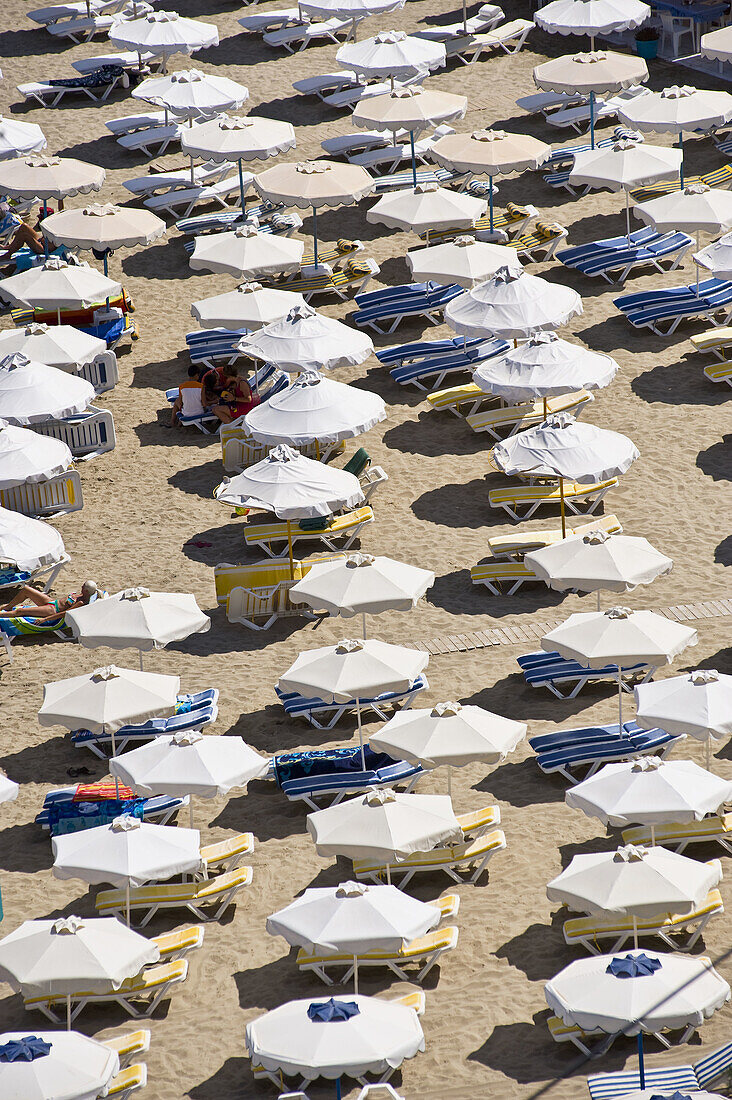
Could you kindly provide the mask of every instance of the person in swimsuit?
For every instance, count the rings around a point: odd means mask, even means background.
[[[68,611],[88,604],[98,591],[96,583],[92,581],[84,581],[80,593],[70,593],[66,596],[55,599],[29,585],[22,585],[15,599],[4,605],[0,605],[0,619],[5,618],[25,617],[40,620],[53,619],[63,615]]]
[[[221,387],[215,400],[210,403],[211,410],[219,419],[223,423],[228,424],[246,414],[260,403],[259,395],[254,395],[247,381],[239,377],[237,365],[226,365],[208,373],[215,374],[221,379]],[[211,385],[208,381],[209,375],[205,375],[203,384],[206,390],[210,389]]]

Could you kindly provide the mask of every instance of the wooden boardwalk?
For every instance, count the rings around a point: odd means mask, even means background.
[[[565,618],[529,622],[520,626],[514,625],[462,634],[429,639],[415,643],[415,648],[427,651],[432,657],[457,652],[465,652],[500,645],[536,646],[544,635],[564,622]],[[732,616],[732,599],[720,599],[653,609],[656,613],[678,622],[686,622]]]

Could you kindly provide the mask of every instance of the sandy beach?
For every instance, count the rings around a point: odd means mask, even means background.
[[[190,272],[180,233],[174,230],[147,249],[117,252],[109,268],[134,297],[140,340],[119,348],[120,383],[95,403],[113,413],[118,442],[114,452],[81,465],[85,509],[55,521],[73,558],[56,587],[62,594],[89,577],[110,592],[141,583],[155,590],[192,592],[212,620],[211,631],[147,656],[147,670],[180,674],[183,690],[220,689],[219,718],[211,732],[239,734],[261,753],[354,743],[353,721],[324,732],[286,718],[272,686],[301,650],[334,642],[356,629],[349,621],[289,619],[260,634],[229,623],[215,600],[213,566],[257,559],[243,547],[242,522],[211,497],[223,474],[219,438],[169,430],[164,390],[185,379],[191,302],[234,288],[230,276]],[[525,742],[500,766],[471,765],[453,773],[452,792],[457,813],[498,803],[508,844],[478,886],[460,886],[459,945],[426,979],[425,1050],[392,1079],[405,1098],[586,1098],[585,1074],[636,1066],[635,1041],[622,1040],[588,1070],[570,1044],[555,1045],[547,1030],[543,984],[579,953],[563,944],[561,916],[545,896],[545,883],[578,853],[607,850],[620,838],[564,804],[565,782],[541,775]],[[620,599],[632,608],[658,608],[730,597],[732,443],[729,388],[708,382],[687,338],[703,326],[685,323],[670,338],[633,330],[611,303],[621,291],[552,263],[527,264],[529,271],[572,286],[583,296],[584,312],[560,333],[616,358],[621,369],[609,388],[597,392],[584,420],[630,435],[642,455],[604,502],[628,534],[642,535],[675,562],[671,574]],[[254,882],[220,923],[207,923],[203,948],[192,955],[188,980],[153,1017],[145,1100],[226,1100],[275,1095],[271,1085],[254,1083],[244,1047],[245,1024],[288,999],[325,993],[313,976],[300,975],[284,941],[265,933],[265,918],[309,885],[332,885],[350,875],[350,863],[318,858],[305,828],[305,813],[268,783],[253,782],[246,795],[196,803],[196,822],[208,842],[248,829],[255,834]],[[401,644],[505,626],[519,628],[595,608],[595,597],[562,596],[534,584],[512,597],[495,597],[471,585],[469,569],[486,554],[486,538],[512,529],[488,505],[488,490],[500,480],[486,464],[487,438],[452,416],[430,412],[419,390],[397,386],[374,357],[360,367],[338,371],[337,378],[381,394],[389,416],[361,441],[390,477],[375,499],[376,522],[365,531],[361,547],[434,570],[437,582],[416,610],[372,619],[371,635]],[[22,786],[18,801],[0,806],[0,878],[6,935],[27,918],[94,913],[93,896],[80,881],[54,879],[49,838],[33,821],[48,790],[69,783],[68,768],[85,764],[100,779],[105,764],[73,747],[61,728],[41,729],[36,718],[45,682],[86,672],[109,661],[135,666],[137,654],[34,641],[15,645],[12,666],[2,657],[0,766]],[[147,162],[118,147],[104,121],[134,111],[135,101],[117,94],[100,107],[72,97],[54,111],[24,107],[14,85],[33,79],[72,75],[70,61],[106,51],[105,38],[67,49],[27,19],[22,0],[4,0],[0,41],[0,113],[41,124],[50,151],[103,165],[108,176],[99,200],[127,202],[122,182],[147,171]],[[177,11],[218,24],[220,47],[171,60],[171,69],[198,66],[240,81],[250,88],[250,113],[293,122],[299,159],[319,155],[323,138],[350,131],[350,116],[292,92],[294,79],[335,70],[335,45],[315,46],[293,56],[270,49],[236,23],[245,10],[226,0],[177,0]],[[525,686],[515,659],[533,647],[525,642],[431,657],[425,705],[456,698],[529,723],[529,734],[617,720],[613,687],[590,688],[568,702]],[[533,92],[532,67],[585,44],[535,31],[522,51],[431,76],[430,87],[467,94],[470,111],[457,130],[497,126],[560,144],[572,139],[516,108],[516,97]],[[498,205],[529,202],[568,229],[570,245],[624,232],[624,197],[601,190],[578,199],[545,186],[539,173],[499,179]],[[404,255],[417,238],[365,222],[366,202],[318,216],[320,240],[359,239],[382,270],[372,287],[409,281]],[[729,616],[694,621],[700,640],[661,676],[700,666],[732,673]],[[689,1046],[663,1051],[650,1039],[648,1065],[687,1064],[732,1038],[732,1004],[709,1019]],[[361,38],[391,26],[405,30],[455,16],[453,0],[424,0],[362,25]],[[42,1017],[24,1011],[21,998],[0,985],[0,1031],[41,1028]],[[111,1009],[81,1014],[79,1029],[100,1038],[132,1030],[133,1022]],[[725,163],[710,140],[687,141],[687,174],[708,171]],[[716,959],[732,947],[727,914],[711,921],[697,950]],[[677,83],[730,87],[661,62],[652,62],[650,87]],[[691,281],[694,267],[688,257],[680,271],[629,278],[627,291]],[[375,337],[376,346],[447,335],[450,329],[403,323],[392,337]],[[732,746],[716,743],[711,769],[732,780]],[[363,978],[363,993],[396,992],[400,986],[377,971]],[[347,320],[354,303],[319,299],[312,303],[327,315]],[[425,900],[447,890],[448,879],[426,877],[413,892]],[[704,764],[704,745],[689,738],[674,754]],[[420,782],[420,792],[444,792],[447,778],[440,770]],[[504,5],[507,17],[530,16],[528,3]],[[176,926],[173,916],[154,919],[152,934]],[[312,1099],[335,1095],[332,1085],[309,1088]],[[716,858],[720,850],[695,846],[695,858]],[[720,893],[732,912],[732,884],[723,880]],[[717,968],[732,983],[732,956]],[[182,167],[180,151],[158,159]],[[310,241],[311,219],[304,216],[303,239]]]

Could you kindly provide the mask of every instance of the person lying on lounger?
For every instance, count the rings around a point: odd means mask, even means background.
[[[15,599],[4,605],[0,605],[0,618],[31,618],[39,620],[52,619],[64,614],[68,611],[88,604],[97,593],[98,589],[94,581],[84,581],[80,593],[70,593],[66,596],[54,599],[45,593],[28,585],[22,585]]]

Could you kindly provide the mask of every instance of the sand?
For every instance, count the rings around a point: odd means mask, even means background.
[[[213,732],[239,734],[261,752],[354,743],[352,722],[325,733],[284,718],[272,685],[301,649],[334,642],[354,629],[340,620],[289,620],[262,634],[229,624],[214,600],[213,565],[247,559],[236,521],[210,497],[223,472],[218,440],[168,430],[164,390],[186,376],[185,332],[196,327],[189,314],[190,302],[232,288],[229,277],[190,273],[179,233],[161,244],[113,256],[110,267],[136,299],[141,339],[119,351],[120,384],[96,403],[114,414],[118,443],[113,453],[81,466],[85,508],[57,522],[73,560],[59,584],[62,593],[89,576],[111,591],[134,584],[193,593],[212,618],[211,632],[147,657],[146,668],[180,675],[184,689],[220,688],[220,713]],[[544,895],[545,882],[576,854],[613,846],[601,825],[564,806],[564,782],[541,775],[524,745],[496,769],[470,765],[452,777],[457,812],[499,803],[508,844],[479,886],[460,886],[459,946],[427,980],[426,1050],[393,1079],[405,1097],[586,1097],[585,1073],[571,1046],[556,1046],[547,1033],[543,983],[579,953],[564,946],[560,917]],[[557,264],[530,264],[528,270],[574,286],[584,296],[584,313],[567,327],[570,335],[617,358],[621,372],[584,418],[631,435],[642,455],[606,502],[629,533],[646,536],[675,562],[671,575],[621,600],[641,609],[729,595],[730,431],[728,389],[708,383],[686,337],[701,326],[685,325],[670,339],[634,332],[611,305],[617,289],[570,273]],[[264,918],[309,885],[333,884],[349,874],[351,865],[318,858],[304,828],[304,813],[260,781],[245,795],[196,805],[196,821],[209,842],[249,829],[255,833],[254,883],[221,922],[207,925],[204,947],[191,958],[189,980],[151,1019],[148,1100],[216,1100],[273,1095],[270,1086],[253,1083],[243,1043],[245,1023],[292,997],[321,996],[326,990],[316,979],[299,975],[283,941],[265,934]],[[432,568],[439,577],[426,602],[410,614],[390,613],[371,623],[372,635],[400,643],[505,625],[522,626],[594,607],[594,598],[563,597],[533,586],[512,598],[495,598],[471,587],[468,569],[484,555],[488,536],[511,529],[487,505],[486,440],[449,415],[428,413],[420,392],[397,386],[375,359],[337,377],[382,394],[389,416],[362,441],[391,478],[375,500],[376,522],[365,534],[363,548]],[[92,897],[80,882],[52,878],[50,841],[33,822],[47,790],[68,783],[67,768],[84,763],[100,779],[106,768],[92,756],[73,749],[62,729],[40,729],[36,719],[44,682],[84,672],[110,660],[135,664],[135,653],[88,652],[56,641],[14,645],[15,662],[2,668],[2,767],[22,785],[19,801],[1,806],[0,877],[7,933],[27,918],[94,911]],[[68,49],[26,20],[21,0],[6,0],[2,11],[0,109],[44,126],[49,150],[103,164],[108,178],[100,199],[125,201],[122,181],[146,171],[146,162],[121,150],[103,127],[104,120],[135,111],[135,101],[117,96],[98,108],[69,98],[63,110],[29,109],[19,104],[15,84],[40,77],[70,75],[69,61],[105,51],[104,39]],[[181,14],[212,18],[220,28],[221,46],[198,54],[192,62],[248,84],[253,112],[295,123],[300,157],[318,154],[321,139],[348,130],[349,117],[291,93],[292,80],[336,68],[331,44],[284,56],[239,30],[236,5],[178,0]],[[426,702],[457,698],[527,722],[533,734],[577,724],[613,722],[617,705],[611,688],[590,689],[566,703],[525,686],[515,664],[525,643],[432,658]],[[532,92],[532,66],[582,43],[535,33],[522,53],[435,75],[430,86],[467,93],[471,109],[462,129],[495,125],[557,140],[555,131],[517,110],[515,97]],[[530,201],[567,227],[571,244],[623,231],[622,198],[603,192],[572,200],[527,174],[500,181],[499,204]],[[376,285],[406,281],[405,252],[417,239],[366,224],[365,206],[323,214],[320,239],[359,238],[382,269]],[[698,621],[699,643],[661,676],[699,665],[730,672],[729,618]],[[649,1041],[649,1065],[682,1064],[730,1039],[731,1006],[711,1018],[689,1048],[664,1053]],[[452,0],[423,0],[362,30],[413,27],[452,13]],[[0,1030],[43,1027],[41,1017],[24,1012],[20,998],[0,986]],[[112,1010],[84,1012],[78,1026],[92,1036],[120,1035],[133,1024]],[[687,142],[687,171],[703,171],[723,163],[710,140]],[[731,946],[727,918],[718,916],[707,929],[703,951],[716,958]],[[634,1041],[620,1041],[591,1070],[635,1067]],[[693,275],[688,260],[681,273],[632,278],[628,290],[678,283]],[[654,63],[651,86],[688,82],[689,72]],[[379,345],[448,331],[409,324]],[[732,750],[715,746],[713,769],[732,779]],[[366,992],[395,992],[399,984],[369,974],[362,985]],[[418,897],[435,897],[450,884],[438,877],[417,886]],[[323,313],[345,319],[354,305],[322,301]],[[703,745],[692,740],[675,754],[703,762]],[[445,791],[446,775],[437,773],[420,784],[424,792]],[[149,927],[152,934],[174,926],[174,918],[159,918]],[[522,2],[511,6],[510,16],[530,14]],[[723,960],[719,971],[732,980],[732,960]],[[719,852],[699,848],[693,854],[709,859]],[[333,1095],[333,1089],[312,1088],[311,1096]]]

